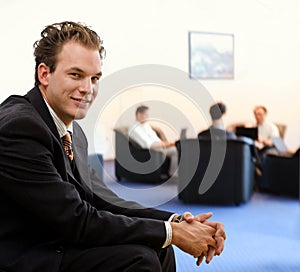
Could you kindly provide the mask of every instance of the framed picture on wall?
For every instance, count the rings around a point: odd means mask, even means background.
[[[203,32],[189,31],[189,74],[190,78],[205,79],[233,79],[234,75],[234,34],[215,33]]]

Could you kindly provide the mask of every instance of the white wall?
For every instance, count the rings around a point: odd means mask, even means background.
[[[64,1],[52,0],[52,2],[11,0],[0,2],[0,21],[2,26],[0,40],[1,45],[0,56],[1,61],[0,72],[0,101],[12,93],[23,94],[33,86],[34,65],[32,53],[32,45],[45,25],[62,20],[71,20],[84,22],[93,27],[103,38],[107,53],[103,68],[104,75],[108,76],[119,70],[142,64],[156,64],[167,65],[188,72],[188,30],[229,33],[235,34],[235,80],[211,80],[201,81],[214,99],[224,101],[229,108],[224,124],[242,120],[253,120],[252,109],[256,104],[264,104],[269,110],[269,118],[273,121],[288,124],[285,140],[289,148],[297,148],[300,144],[299,92],[300,82],[299,72],[300,54],[300,37],[298,27],[300,23],[300,8],[298,0],[224,0],[188,0],[184,1],[174,0],[124,0]],[[109,113],[102,111],[97,125],[87,121],[81,122],[88,132],[101,129],[98,144],[108,158],[113,157],[111,130],[122,113],[126,111],[128,106],[144,99],[162,99],[166,104],[172,95],[180,105],[182,98],[177,96],[169,89],[159,92],[153,92],[151,97],[147,88],[137,89],[133,88],[131,92],[123,92],[120,97],[116,96],[109,104]],[[205,120],[201,123],[190,105],[182,109],[191,119],[192,126],[200,128],[205,125]],[[155,107],[151,109],[154,114],[160,109]],[[97,103],[101,103],[101,90]],[[169,137],[174,137],[170,131]]]

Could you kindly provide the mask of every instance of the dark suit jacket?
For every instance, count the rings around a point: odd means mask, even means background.
[[[62,256],[61,252],[69,247],[90,247],[123,244],[142,244],[159,251],[166,238],[163,220],[167,220],[171,213],[148,208],[144,209],[136,203],[124,201],[108,189],[97,177],[92,169],[88,165],[87,140],[80,126],[74,121],[73,141],[74,159],[79,173],[77,179],[72,172],[70,164],[63,150],[61,140],[52,118],[38,88],[34,88],[25,96],[12,96],[2,103],[0,107],[0,271],[16,271],[20,272],[39,271],[58,271]]]
[[[211,139],[215,140],[236,139],[237,137],[234,133],[229,131],[217,128],[213,126],[210,127],[210,128],[199,133],[198,136],[199,139]]]

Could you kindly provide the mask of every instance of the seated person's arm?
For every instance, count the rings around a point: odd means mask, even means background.
[[[168,147],[175,146],[175,143],[173,142],[162,141],[160,142],[154,142],[151,146],[150,148],[155,150]]]
[[[271,138],[267,138],[267,139],[262,140],[262,142],[264,145],[265,146],[269,146],[270,148],[273,144],[273,143]]]

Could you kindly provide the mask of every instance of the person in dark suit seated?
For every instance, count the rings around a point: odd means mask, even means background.
[[[213,213],[194,215],[188,212],[180,214],[151,208],[146,208],[137,203],[122,199],[110,190],[88,165],[87,138],[75,119],[83,119],[97,95],[100,80],[104,49],[99,35],[83,24],[72,22],[62,22],[47,26],[41,33],[41,39],[34,44],[35,68],[35,87],[24,96],[13,95],[6,99],[0,107],[0,271],[21,272],[43,271],[50,272],[145,271],[175,271],[175,260],[172,244],[195,257],[198,266],[205,257],[208,264],[214,256],[222,253],[226,236],[223,223],[207,221]]]
[[[203,131],[198,134],[198,138],[201,139],[211,139],[218,140],[233,139],[237,139],[236,135],[232,132],[228,131],[224,129],[222,117],[226,112],[226,106],[224,103],[220,102],[211,106],[209,111],[212,121],[212,123],[209,129]]]
[[[253,140],[247,137],[240,137],[242,136],[237,137],[233,132],[225,130],[223,126],[223,122],[222,118],[226,111],[226,106],[222,101],[211,106],[209,112],[212,120],[212,124],[208,129],[203,131],[198,134],[198,140],[204,139],[221,140],[227,141],[225,140],[235,140],[237,139],[246,143],[249,144],[254,164],[255,164],[255,175],[257,180],[262,175],[261,170],[262,164],[256,147]],[[254,186],[257,187],[259,186]]]

